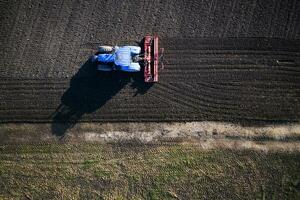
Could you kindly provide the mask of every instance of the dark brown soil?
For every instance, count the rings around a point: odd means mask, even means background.
[[[300,121],[300,35],[299,30],[300,14],[300,1],[295,1],[228,1],[152,1],[48,1],[1,1],[0,32],[1,39],[0,62],[0,122],[13,122],[106,121],[195,121],[214,120],[220,121],[261,123],[268,122]],[[121,73],[105,74],[97,73],[93,64],[88,60],[100,44],[123,44],[138,41],[147,33],[158,33],[161,38],[161,46],[165,48],[165,68],[159,71],[159,84],[147,85],[143,83],[141,74],[130,75]]]

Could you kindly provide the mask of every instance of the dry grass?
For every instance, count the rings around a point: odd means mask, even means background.
[[[123,141],[121,142],[139,141],[143,143],[178,142],[194,142],[203,143],[204,148],[215,148],[219,146],[226,146],[231,149],[235,149],[235,146],[241,147],[243,149],[250,147],[252,150],[256,148],[261,149],[262,142],[274,142],[270,145],[270,149],[276,146],[275,142],[285,142],[280,144],[280,150],[287,151],[300,151],[300,124],[296,123],[258,126],[241,126],[236,124],[216,122],[190,122],[188,123],[79,123],[67,130],[63,138],[64,141],[73,142],[107,142],[109,143]],[[26,123],[12,124],[0,124],[0,144],[12,144],[50,142],[54,142],[61,141],[62,137],[56,137],[51,128],[52,124],[30,124]],[[65,124],[55,124],[56,129],[65,128]],[[231,145],[238,141],[238,145]]]

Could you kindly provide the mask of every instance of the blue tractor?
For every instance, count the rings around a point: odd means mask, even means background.
[[[92,61],[95,62],[99,71],[115,71],[134,72],[138,72],[142,71],[144,74],[144,78],[145,82],[158,82],[158,63],[159,59],[158,46],[158,36],[146,36],[144,39],[143,50],[138,46],[120,46],[122,47],[117,46],[113,47],[114,46],[100,46],[97,53],[92,57]],[[163,49],[161,49],[161,53],[163,53]]]

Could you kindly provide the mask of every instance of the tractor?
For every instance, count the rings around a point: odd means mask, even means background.
[[[132,73],[143,71],[144,77],[144,81],[147,83],[153,83],[158,82],[158,67],[160,63],[163,69],[162,57],[164,50],[162,47],[159,55],[158,36],[151,36],[147,35],[143,40],[143,44],[142,47],[138,46],[104,46],[100,46],[97,53],[92,57],[92,62],[96,63],[97,70],[102,71],[122,71]]]

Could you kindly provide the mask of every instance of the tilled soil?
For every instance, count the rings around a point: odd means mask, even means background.
[[[21,1],[1,1],[1,23],[0,33],[1,39],[0,62],[0,122],[125,121],[227,121],[239,123],[248,122],[258,123],[273,122],[299,121],[300,113],[300,41],[299,26],[300,1],[279,1],[274,3],[267,1],[175,1],[92,1],[65,1]],[[99,73],[89,59],[99,44],[121,44],[138,42],[146,33],[158,33],[161,38],[161,46],[165,48],[164,69],[159,70],[159,83],[152,85],[143,84],[142,74],[106,73]]]

